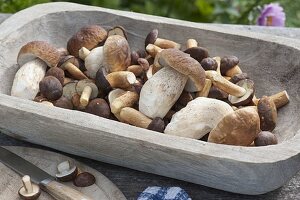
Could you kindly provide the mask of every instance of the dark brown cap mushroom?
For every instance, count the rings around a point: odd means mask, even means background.
[[[61,97],[57,100],[54,102],[54,106],[58,107],[72,110],[73,109],[73,105],[71,100],[64,96]]]
[[[139,63],[137,61],[139,57],[139,56],[137,52],[136,51],[132,51],[131,54],[131,65],[135,65]]]
[[[243,96],[239,97],[231,95],[228,96],[228,100],[229,100],[231,104],[238,107],[238,106],[242,106],[247,105],[252,102],[252,101],[254,94],[255,90],[254,86],[254,82],[252,80],[248,79],[244,79],[236,83],[236,85],[241,87],[245,89],[246,91],[246,92]]]
[[[79,173],[73,181],[73,184],[78,187],[87,187],[93,185],[96,181],[95,177],[91,174],[88,172],[81,172],[83,173]]]
[[[260,127],[262,131],[272,131],[275,129],[277,121],[277,113],[276,106],[271,98],[266,96],[263,96],[258,102],[257,108],[260,119]]]
[[[120,26],[116,26],[114,27],[107,32],[108,37],[114,35],[119,35],[123,37],[127,40],[127,34],[125,29],[123,28],[125,27]]]
[[[32,183],[29,176],[27,175],[26,175],[22,177],[22,181],[23,185],[19,190],[18,193],[21,198],[25,200],[35,200],[39,197],[41,192],[39,186],[36,184]]]
[[[193,48],[186,49],[184,52],[188,54],[193,58],[199,62],[200,64],[201,62],[204,58],[205,58],[209,57],[208,50],[202,47],[191,47]]]
[[[61,83],[63,86],[64,82],[65,75],[64,71],[60,68],[57,67],[53,67],[51,68],[47,71],[45,76],[53,76],[57,78]]]
[[[278,141],[276,135],[275,136],[272,132],[266,131],[261,131],[255,139],[254,142],[256,147],[257,146],[262,146],[273,145],[278,144]]]
[[[218,64],[215,59],[208,57],[203,59],[202,60],[200,63],[204,70],[217,70]]]
[[[83,106],[87,106],[90,100],[96,98],[98,95],[98,89],[94,82],[92,80],[88,79],[82,79],[84,80],[80,80],[76,85],[76,90],[79,95],[81,95],[80,100],[81,105]]]
[[[76,62],[76,60],[74,56],[69,55],[69,56],[62,57],[59,62],[58,65],[62,70],[66,70],[70,73],[72,77],[79,80],[83,79],[87,79],[87,76],[75,65],[74,65]]]
[[[59,181],[66,182],[73,180],[77,176],[78,170],[79,169],[75,166],[71,167],[69,161],[65,161],[58,164],[57,168],[58,172],[56,175],[56,177]]]
[[[87,106],[85,110],[87,112],[91,114],[92,114],[109,119],[110,117],[110,108],[106,101],[104,99],[100,98],[96,98],[96,99],[91,100]]]
[[[221,74],[224,75],[225,75],[228,70],[236,66],[237,64],[238,66],[239,60],[236,56],[226,56],[222,58],[221,61],[220,66]]]
[[[164,49],[173,48],[180,49],[181,45],[177,43],[170,40],[158,38],[158,31],[159,30],[155,29],[151,31],[150,31],[145,40],[145,49],[148,45],[149,44],[153,44],[159,47]]]
[[[30,61],[36,59],[34,58],[39,58],[45,62],[49,67],[55,67],[58,63],[60,58],[60,54],[58,50],[54,47],[48,43],[44,41],[32,41],[23,46],[20,50],[17,59],[17,63],[21,66]]]
[[[111,85],[110,84],[107,80],[104,74],[103,69],[104,68],[101,68],[97,71],[95,79],[95,83],[99,90],[100,91],[102,91],[104,95],[107,95],[112,89]]]
[[[239,73],[241,74],[237,74],[230,78],[229,81],[235,84],[240,81],[245,79],[249,79],[249,78],[247,74],[248,73]]]
[[[228,97],[228,93],[227,93],[220,89],[214,86],[212,86],[209,91],[208,97],[211,98],[222,100],[227,99]]]
[[[99,44],[104,42],[107,37],[107,33],[105,29],[104,30],[101,26],[95,25],[89,25],[87,26],[82,28],[70,38],[67,44],[67,48],[70,54],[76,57],[80,56],[79,55],[79,50],[83,47],[88,48],[86,49],[90,50],[94,48]]]
[[[138,50],[137,51],[138,56],[139,54],[139,58],[146,58],[147,54],[147,53],[144,49],[140,49]]]
[[[41,82],[39,84],[40,93],[49,100],[53,100],[53,101],[58,99],[62,96],[63,92],[63,88],[61,83],[60,82],[56,77],[52,76],[48,76],[44,78],[43,78]]]

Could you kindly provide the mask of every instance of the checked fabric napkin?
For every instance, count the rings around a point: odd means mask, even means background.
[[[137,200],[192,200],[184,190],[179,187],[162,187],[152,186],[154,187],[149,187],[144,190],[140,195]]]

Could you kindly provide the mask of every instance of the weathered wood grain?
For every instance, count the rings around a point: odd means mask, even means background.
[[[0,89],[2,93],[7,94],[10,90],[12,78],[17,68],[14,63],[19,46],[33,39],[45,39],[57,45],[65,44],[69,36],[86,23],[95,23],[107,26],[120,24],[128,28],[129,41],[134,50],[143,44],[143,39],[147,32],[153,28],[160,28],[162,37],[167,37],[183,44],[186,39],[192,37],[200,41],[203,46],[209,48],[212,55],[237,55],[241,60],[242,69],[248,73],[258,85],[258,95],[274,93],[286,88],[291,96],[292,103],[280,111],[279,125],[276,132],[282,144],[270,147],[255,148],[235,147],[211,144],[189,139],[168,136],[103,119],[87,114],[55,108],[50,108],[36,103],[18,99],[4,95],[0,95],[0,115],[1,119],[0,125],[6,133],[15,137],[61,150],[67,152],[144,171],[163,175],[229,191],[248,194],[259,194],[278,188],[299,170],[300,150],[299,144],[300,136],[296,135],[300,127],[298,113],[291,115],[298,107],[299,103],[297,87],[290,87],[300,84],[297,78],[299,61],[299,42],[284,38],[276,37],[271,38],[267,35],[232,31],[224,28],[210,27],[193,23],[156,17],[150,17],[144,15],[76,5],[72,4],[56,3],[45,6],[41,5],[21,12],[4,22],[0,27],[7,27],[0,35],[1,44],[0,48],[4,55],[10,53],[9,57],[0,57],[1,68],[0,75],[1,80],[6,80]],[[19,20],[19,26],[15,27],[9,26],[10,21]],[[27,20],[20,20],[23,15],[30,16]],[[59,18],[64,18],[57,24]],[[134,26],[139,23],[138,29]]]

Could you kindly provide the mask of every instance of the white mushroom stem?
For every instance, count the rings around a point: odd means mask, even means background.
[[[186,48],[188,49],[193,47],[197,47],[198,46],[198,42],[194,39],[188,39],[186,44]]]
[[[269,96],[274,102],[275,105],[277,109],[282,107],[288,103],[289,101],[289,95],[288,95],[286,90],[285,90],[283,91],[282,91],[273,95]],[[255,105],[257,105],[259,100],[261,99],[259,99],[254,96],[253,100],[252,100]]]
[[[181,45],[173,41],[165,39],[159,38],[158,37],[154,43],[154,45],[155,45],[163,49],[173,48],[178,49],[180,49]]]
[[[144,114],[133,108],[127,107],[121,109],[120,114],[121,119],[125,121],[127,123],[138,127],[145,128],[145,129],[148,127],[152,120],[146,116]]]
[[[86,57],[90,54],[90,50],[86,49],[88,48],[82,47],[79,51],[79,58],[83,60],[85,60]]]
[[[104,47],[97,47],[90,51],[90,53],[86,56],[85,61],[85,66],[87,70],[90,77],[94,79],[95,79],[97,71],[103,66],[104,59],[103,48]]]
[[[205,82],[205,84],[203,88],[200,92],[197,92],[196,96],[199,97],[207,97],[209,93],[210,89],[212,85],[212,81],[210,79],[206,79]]]
[[[89,102],[90,97],[92,93],[92,88],[89,86],[85,86],[81,95],[80,100],[80,104],[83,106],[87,106]]]
[[[226,76],[231,77],[235,76],[235,75],[243,73],[242,72],[242,71],[238,65],[236,65],[236,66],[228,70],[225,74]]]
[[[24,187],[27,194],[29,194],[33,192],[33,187],[29,176],[28,175],[24,175],[26,176],[22,177],[22,182]]]
[[[84,79],[88,79],[88,78],[80,69],[70,62],[65,63],[62,67],[64,67],[62,68],[68,71],[72,76],[73,77],[76,79],[80,80]]]
[[[163,50],[163,49],[157,46],[152,44],[148,44],[146,48],[146,50],[150,56],[154,58],[157,54]]]
[[[217,70],[215,70],[219,73],[217,74],[221,74],[220,68],[221,58],[219,57],[213,57],[213,58],[217,63]]]
[[[241,97],[246,94],[246,90],[244,88],[234,84],[231,82],[227,80],[221,75],[217,72],[212,70],[207,70],[209,71],[205,71],[206,75],[206,78],[210,79],[215,86],[220,89],[227,93],[237,97]]]
[[[127,71],[116,71],[118,72],[113,72],[107,75],[106,78],[107,80],[110,84],[112,88],[116,88],[127,89],[131,87],[131,85],[135,83],[136,81],[136,77],[134,74],[134,73]]]

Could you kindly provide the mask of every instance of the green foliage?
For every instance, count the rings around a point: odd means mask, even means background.
[[[275,2],[274,0],[210,0],[68,0],[71,2],[104,7],[115,9],[137,12],[174,18],[198,22],[220,23],[235,24],[255,24],[260,11],[263,7],[264,4]],[[300,0],[277,0],[282,5],[286,13],[286,25],[293,27],[300,27]],[[0,0],[0,12],[9,12],[13,13],[30,6],[39,3],[44,3],[52,0]]]

